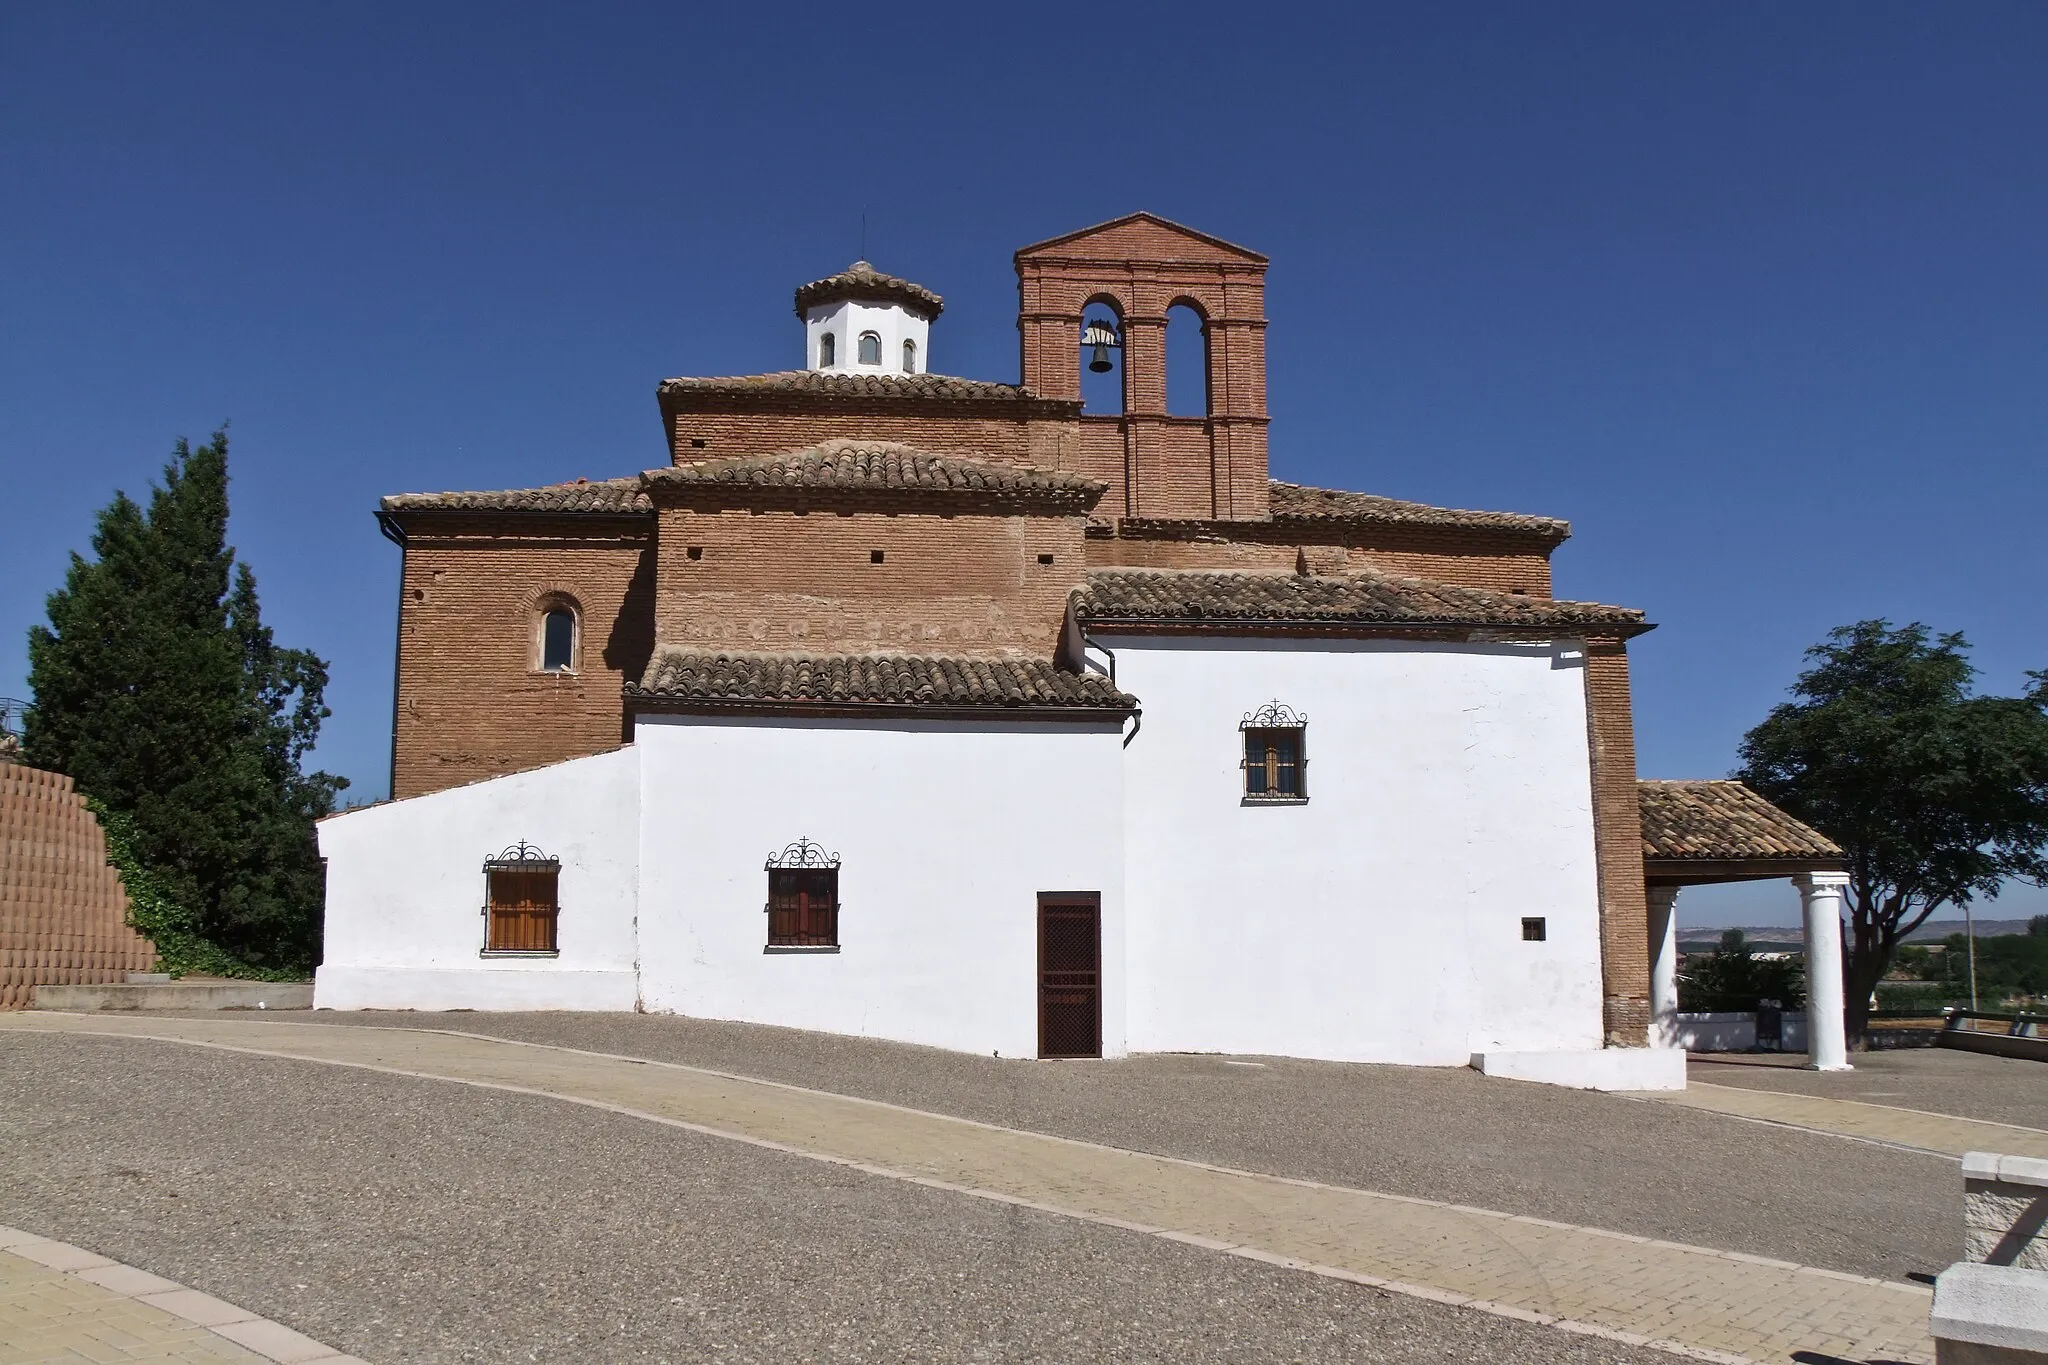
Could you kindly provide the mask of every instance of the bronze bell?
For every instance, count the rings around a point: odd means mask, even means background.
[[[1102,322],[1090,322],[1083,331],[1082,346],[1094,348],[1088,367],[1094,373],[1106,373],[1114,368],[1108,352],[1121,344],[1113,326]]]

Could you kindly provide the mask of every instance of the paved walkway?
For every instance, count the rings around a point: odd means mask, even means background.
[[[71,1245],[0,1226],[0,1365],[126,1365],[130,1362],[248,1363],[284,1362],[294,1365],[365,1365],[288,1328],[181,1285]]]
[[[1630,1093],[1631,1098],[1688,1107],[1957,1157],[1971,1151],[1989,1151],[2048,1159],[2048,1131],[1871,1103],[1692,1081],[1684,1091]]]
[[[34,1013],[0,1017],[0,1028],[151,1038],[550,1096],[958,1193],[1053,1212],[1297,1269],[1711,1360],[1788,1361],[1797,1352],[1856,1360],[1931,1361],[1926,1288],[1480,1209],[1257,1174],[1068,1140],[695,1068],[437,1030],[348,1028],[247,1019],[126,1019]]]

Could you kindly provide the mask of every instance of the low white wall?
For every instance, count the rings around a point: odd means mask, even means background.
[[[1235,640],[1103,635],[1099,642],[1116,652],[1118,685],[1144,702],[1144,727],[1126,752],[1131,1047],[1463,1066],[1478,1052],[1598,1049],[1602,1040],[1599,920],[1582,654],[1574,647],[1311,640]],[[1241,719],[1274,698],[1307,715],[1307,805],[1243,805]],[[1545,917],[1547,941],[1523,942],[1522,917]]]
[[[315,1008],[633,1009],[639,836],[638,751],[628,748],[331,817],[318,825],[319,844],[328,867],[323,962],[316,976]],[[485,958],[485,861],[521,839],[561,861],[557,958]]]
[[[1104,1052],[1124,1051],[1121,727],[1113,723],[892,722],[644,717],[636,727],[643,785],[641,992],[647,1009],[883,1038],[1005,1056],[1033,1056],[1037,1052],[1036,921],[1038,892],[1098,892],[1102,903]],[[839,953],[766,953],[766,859],[801,837],[841,856]]]
[[[1675,1015],[1674,1047],[1697,1052],[1742,1051],[1755,1048],[1757,1044],[1756,1016],[1754,1012],[1685,1012]],[[1780,1051],[1804,1052],[1807,1046],[1805,1013],[1788,1011],[1782,1018]]]

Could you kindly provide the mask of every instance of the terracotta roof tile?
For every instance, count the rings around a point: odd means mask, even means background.
[[[795,310],[802,318],[810,307],[844,299],[853,299],[900,303],[928,319],[937,317],[944,309],[941,296],[908,280],[880,273],[866,260],[857,260],[844,271],[803,285],[795,291]]]
[[[1840,860],[1843,851],[1822,834],[1792,817],[1740,782],[1731,780],[1641,780],[1638,784],[1645,857],[1728,861],[1753,859]]]
[[[863,493],[909,493],[989,498],[1015,505],[1030,504],[1079,515],[1095,505],[1107,486],[1074,473],[940,455],[892,442],[838,438],[804,450],[702,461],[648,471],[642,476],[648,487],[706,486],[754,490],[839,490]]]
[[[443,510],[594,513],[631,513],[651,511],[651,505],[642,491],[640,475],[597,481],[582,480],[536,488],[479,491],[399,494],[384,497],[380,503],[384,511]]]
[[[1346,521],[1378,524],[1440,526],[1527,532],[1560,542],[1570,536],[1570,524],[1563,520],[1524,514],[1453,509],[1367,494],[1312,487],[1275,480],[1270,482],[1271,514],[1277,520]]]
[[[1327,576],[1248,572],[1135,570],[1093,570],[1074,599],[1080,616],[1091,623],[1115,621],[1143,623],[1262,621],[1300,623],[1505,627],[1512,628],[1605,627],[1633,634],[1648,628],[1640,611],[1620,607],[1517,595],[1364,571]]]
[[[933,374],[915,374],[794,370],[739,376],[670,378],[657,386],[660,396],[690,393],[737,395],[772,393],[805,393],[850,398],[879,398],[956,401],[960,402],[1061,403],[1065,400],[1049,400],[1022,386]],[[1064,403],[1078,411],[1079,403]]]
[[[837,654],[702,653],[675,646],[657,648],[639,684],[627,687],[627,697],[708,705],[833,705],[932,708],[1057,708],[1129,711],[1137,704],[1098,673],[1066,673],[1047,661],[1033,659]]]

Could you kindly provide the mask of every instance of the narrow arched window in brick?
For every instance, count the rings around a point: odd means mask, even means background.
[[[559,595],[551,595],[539,602],[534,629],[535,667],[542,672],[568,673],[577,670],[580,645],[580,614],[574,601]]]

